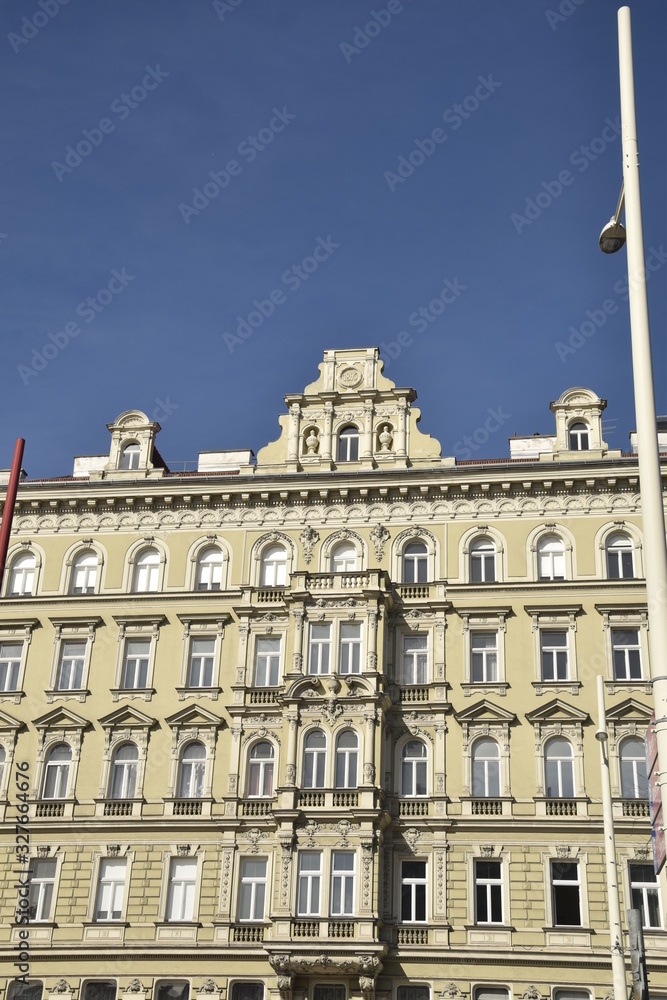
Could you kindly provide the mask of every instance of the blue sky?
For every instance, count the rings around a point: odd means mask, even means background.
[[[509,434],[553,430],[548,404],[570,385],[588,385],[608,400],[609,444],[628,450],[627,432],[634,426],[625,252],[607,258],[597,248],[598,233],[615,208],[621,182],[616,7],[607,0],[344,0],[114,1],[7,0],[2,9],[4,150],[2,223],[4,381],[0,467],[9,465],[15,436],[27,438],[24,465],[32,477],[70,474],[73,456],[108,450],[107,424],[126,408],[137,407],[161,419],[160,452],[175,466],[210,448],[259,448],[277,436],[284,395],[312,382],[326,348],[382,345],[389,378],[417,389],[423,429],[440,439],[444,454],[461,454],[461,444],[498,407],[507,418],[474,457],[504,456]],[[665,175],[667,7],[662,0],[638,0],[632,8],[645,247],[654,251],[649,292],[658,412],[667,413]]]

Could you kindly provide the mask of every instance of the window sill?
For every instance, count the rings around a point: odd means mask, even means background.
[[[566,947],[592,949],[591,936],[596,932],[591,928],[565,925],[557,927],[544,927],[543,930],[545,934],[547,947],[559,949]]]
[[[64,700],[74,700],[84,704],[86,698],[91,692],[87,689],[73,689],[69,690],[52,689],[44,691],[48,705],[55,701]]]
[[[545,694],[555,692],[565,692],[575,696],[579,694],[579,689],[583,686],[582,682],[575,680],[557,680],[555,681],[533,681],[532,684],[535,690],[535,694],[539,696]]]
[[[491,693],[503,697],[506,695],[510,685],[506,682],[466,682],[461,685],[465,697],[469,697],[474,695]]]
[[[8,701],[18,705],[25,696],[25,692],[22,690],[15,690],[11,691],[0,691],[0,701]]]
[[[116,688],[110,689],[113,702],[117,702],[122,699],[132,699],[139,698],[148,702],[156,692],[155,688],[132,688],[128,689],[122,688]]]
[[[630,693],[641,692],[650,695],[652,691],[652,681],[648,679],[634,679],[620,680],[614,679],[605,681],[605,688],[608,693],[613,694],[626,691]]]
[[[199,698],[209,698],[216,701],[222,690],[219,686],[212,686],[210,687],[176,687],[177,694],[180,702],[190,697]]]

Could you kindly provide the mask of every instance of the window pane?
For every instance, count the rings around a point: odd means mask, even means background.
[[[41,1000],[43,993],[43,984],[40,982],[31,982],[25,983],[14,981],[9,982],[7,996],[7,1000]]]
[[[156,1000],[188,1000],[189,994],[189,982],[164,982],[159,984],[156,989]]]
[[[116,983],[109,981],[90,981],[85,984],[83,992],[83,1000],[115,1000],[117,989]]]
[[[233,983],[231,995],[232,1000],[263,1000],[264,996],[264,987],[262,983],[237,983]]]
[[[430,1000],[430,988],[427,986],[399,986],[397,989],[397,1000]]]

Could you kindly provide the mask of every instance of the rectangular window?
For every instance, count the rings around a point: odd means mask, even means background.
[[[260,982],[237,982],[232,985],[231,994],[231,1000],[264,1000],[264,985]]]
[[[297,916],[320,916],[322,861],[322,853],[315,851],[299,852],[298,864]]]
[[[259,687],[274,687],[278,685],[279,681],[280,655],[281,643],[280,638],[261,637],[256,640],[254,686]]]
[[[112,981],[93,980],[85,983],[82,994],[82,1000],[116,1000],[117,990],[117,986],[116,982]]]
[[[95,921],[116,921],[122,918],[126,871],[126,861],[122,859],[107,858],[101,860],[100,865],[94,917]]]
[[[188,669],[188,688],[210,688],[213,683],[213,670],[216,639],[212,638],[193,638],[190,642]]]
[[[0,692],[9,692],[18,690],[18,681],[23,649],[22,643],[0,643]]]
[[[476,683],[498,683],[498,632],[481,632],[473,631],[471,635],[471,682]]]
[[[426,890],[427,886],[426,869],[426,861],[402,861],[401,866],[401,921],[405,923],[426,922]]]
[[[424,635],[411,635],[403,637],[402,672],[402,684],[407,685],[423,685],[428,683],[428,637]]]
[[[330,907],[332,916],[352,916],[354,912],[354,889],[355,867],[355,855],[351,852],[338,852],[334,851],[332,857],[332,871],[331,900]]]
[[[164,981],[157,984],[154,996],[156,1000],[188,1000],[189,996],[189,983],[186,981]]]
[[[581,914],[579,874],[579,867],[578,862],[561,862],[551,861],[551,874],[553,921],[554,926],[581,926],[582,921]]]
[[[30,885],[29,892],[29,916],[31,921],[49,921],[51,914],[54,894],[57,863],[54,859],[40,861],[36,860],[31,863],[29,878]]]
[[[267,860],[244,858],[241,862],[241,868],[239,898],[239,921],[262,921],[264,917],[267,873]]]
[[[396,1000],[430,1000],[430,987],[422,985],[402,985],[397,987],[396,996]]]
[[[611,635],[614,675],[614,680],[631,680],[642,679],[642,673],[641,654],[639,638],[639,631],[635,629],[619,629],[615,628],[611,630]]]
[[[361,631],[362,627],[360,623],[341,623],[340,630],[339,673],[344,674],[359,674],[361,670],[362,635]]]
[[[631,864],[629,867],[632,908],[640,910],[642,917],[642,924],[644,928],[662,928],[659,889],[656,875],[652,864]]]
[[[502,878],[502,861],[483,861],[479,860],[474,862],[475,896],[475,924],[503,923]]]
[[[148,669],[151,645],[151,640],[126,640],[125,645],[121,687],[126,690],[139,689],[145,689],[148,684]]]
[[[170,864],[168,893],[165,920],[170,921],[185,922],[194,920],[194,909],[197,872],[197,861],[191,858],[172,858]]]
[[[61,690],[81,690],[83,682],[83,673],[86,649],[86,641],[65,641],[61,643],[56,689]]]
[[[346,1000],[346,991],[344,985],[316,984],[313,990],[313,1000]]]
[[[540,635],[541,669],[542,681],[548,682],[553,681],[564,681],[569,679],[569,665],[568,632],[563,630],[559,631],[553,631],[541,630]]]
[[[331,628],[331,624],[311,624],[310,629],[309,661],[308,674],[329,674],[330,670]]]
[[[23,982],[17,980],[13,980],[9,982],[7,989],[7,1000],[42,1000],[43,992],[43,983],[39,981]]]

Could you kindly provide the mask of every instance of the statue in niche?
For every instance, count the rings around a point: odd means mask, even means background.
[[[381,426],[378,436],[379,451],[386,454],[392,451],[393,437],[391,425],[385,424]]]
[[[319,450],[319,444],[318,429],[315,427],[310,427],[306,432],[304,440],[305,450],[305,456],[316,456]]]

